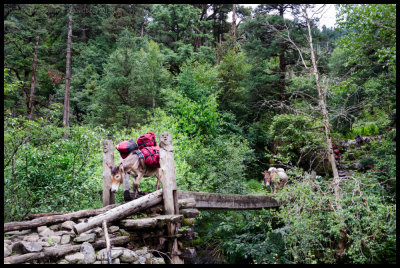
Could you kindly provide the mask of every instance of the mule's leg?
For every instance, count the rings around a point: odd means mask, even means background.
[[[138,187],[141,180],[142,180],[143,176],[143,174],[142,173],[138,173],[136,179],[135,181],[134,179],[133,185],[134,199],[138,198],[139,187]]]
[[[124,180],[126,179],[128,180],[128,182],[126,182],[124,181],[124,186],[125,184],[126,183],[128,184],[127,190],[124,190],[124,200],[125,202],[133,200],[131,196],[130,195],[129,186],[129,181],[131,177],[131,175],[134,181],[133,175],[132,175],[129,173],[127,173],[126,175],[125,173]]]

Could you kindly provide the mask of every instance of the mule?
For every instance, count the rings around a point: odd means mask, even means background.
[[[147,177],[156,176],[157,180],[156,190],[158,190],[160,186],[161,179],[162,173],[161,168],[156,168],[148,167],[145,163],[143,159],[139,157],[137,153],[133,152],[126,158],[121,160],[119,164],[116,166],[112,164],[108,164],[108,166],[111,170],[111,177],[112,181],[111,190],[113,193],[117,192],[120,185],[122,181],[127,173],[133,176],[133,188],[134,196],[136,199],[139,188],[138,187],[143,177]],[[130,196],[124,193],[124,197],[125,201],[131,200]]]
[[[284,170],[285,169],[279,168],[277,169],[273,167],[271,167],[267,172],[265,169],[265,171],[261,173],[264,175],[264,185],[265,183],[268,188],[268,186],[272,187],[273,191],[274,194],[277,188],[282,188],[288,184],[288,177]]]

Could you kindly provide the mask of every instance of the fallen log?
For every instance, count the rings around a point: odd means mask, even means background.
[[[80,251],[81,245],[64,245],[60,246],[44,248],[42,252],[24,254],[22,255],[15,255],[5,258],[4,259],[4,263],[15,264],[22,263],[34,260],[48,258],[59,258],[64,256],[68,254]],[[126,236],[122,236],[111,239],[111,244],[120,246],[127,244],[130,240],[130,238]],[[95,249],[104,248],[106,243],[103,239],[91,244]]]
[[[119,225],[122,226],[127,229],[149,229],[160,228],[172,222],[175,223],[179,222],[183,220],[183,215],[164,215],[155,217],[150,218],[134,219],[125,219],[120,221]]]
[[[74,225],[73,229],[75,234],[79,234],[102,224],[102,221],[105,220],[109,222],[115,221],[129,216],[141,210],[148,208],[157,204],[162,201],[162,188],[152,193],[119,206],[109,210],[104,213],[90,218],[81,223]]]
[[[180,212],[185,218],[197,218],[199,215],[199,210],[191,208],[192,209],[181,209]]]
[[[25,217],[24,220],[30,220],[38,218],[51,216],[58,215],[63,215],[71,213],[69,212],[55,212],[53,213],[43,213],[35,214],[31,214]]]
[[[179,209],[194,208],[196,207],[196,202],[194,198],[188,198],[186,199],[179,199],[178,201],[178,205]],[[144,211],[144,213],[148,214],[152,214],[156,213],[160,214],[164,212],[164,205],[162,204],[160,204],[149,208]]]
[[[102,208],[96,209],[83,210],[70,213],[66,214],[43,217],[37,218],[29,221],[17,222],[12,222],[4,223],[4,232],[19,230],[27,229],[31,229],[40,226],[44,225],[57,223],[72,220],[76,220],[81,218],[95,216],[103,213],[111,209],[122,205],[122,203],[118,203],[120,204],[115,204],[107,206]]]

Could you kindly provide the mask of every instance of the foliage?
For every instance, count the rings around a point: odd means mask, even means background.
[[[296,200],[280,209],[279,216],[288,230],[284,236],[285,244],[291,257],[297,263],[310,263],[314,260],[318,263],[336,263],[335,248],[339,240],[339,225],[337,213],[333,208],[334,198],[333,189],[330,181],[314,181],[304,180],[293,184],[280,192],[278,197],[282,200]],[[346,231],[349,236],[345,263],[392,263],[396,261],[392,257],[395,249],[395,234],[396,227],[395,220],[396,210],[394,205],[386,203],[382,194],[384,190],[377,180],[366,175],[358,174],[352,179],[341,182],[343,209],[345,220]],[[313,259],[309,258],[310,252]],[[384,260],[385,256],[390,257]]]
[[[121,33],[121,37],[117,42],[117,49],[111,54],[107,63],[104,67],[104,74],[100,82],[100,88],[94,96],[102,101],[94,104],[92,115],[96,123],[101,123],[111,127],[112,125],[130,127],[144,122],[147,115],[146,109],[154,108],[163,101],[159,98],[162,89],[167,87],[167,83],[169,80],[169,75],[163,64],[163,56],[160,51],[158,46],[155,42],[138,39],[133,37],[127,29]]]
[[[353,176],[340,182],[340,201],[343,211],[335,211],[333,187],[329,173],[328,162],[315,79],[301,63],[297,49],[302,50],[306,64],[310,67],[310,56],[299,4],[261,4],[254,11],[236,4],[236,35],[232,34],[232,23],[227,20],[234,4],[73,4],[73,35],[71,69],[69,139],[62,139],[62,114],[63,110],[69,4],[4,4],[4,155],[5,221],[21,220],[26,214],[77,210],[101,206],[101,141],[107,138],[117,143],[153,130],[157,137],[166,130],[172,134],[178,189],[207,192],[268,195],[260,173],[271,166],[284,166],[292,184],[272,196],[288,202],[278,210],[203,212],[196,222],[196,231],[200,233],[198,248],[210,251],[216,263],[393,263],[396,250],[395,242],[396,218],[396,4],[338,5],[338,29],[317,28],[315,19],[311,24],[319,71],[327,81],[326,101],[332,140],[353,139],[356,135],[382,137],[367,144],[350,148],[355,160],[349,160],[350,150],[344,153],[346,166],[359,167]],[[26,121],[32,75],[33,52],[37,35],[39,40],[34,99],[34,118]],[[344,215],[347,238],[344,258],[337,256],[340,223],[337,215]],[[141,190],[153,191],[156,184],[155,178],[145,178],[140,185]],[[311,181],[302,173],[312,169],[324,177]],[[123,194],[120,190],[116,196],[116,202],[123,202]],[[115,149],[115,162],[120,161],[119,154]],[[296,46],[288,41],[288,34]]]
[[[102,160],[101,143],[104,131],[99,128],[92,130],[85,127],[76,126],[71,128],[68,134],[70,139],[66,140],[62,138],[63,129],[48,123],[45,119],[41,119],[36,122],[28,121],[19,117],[15,118],[5,117],[5,139],[4,172],[5,178],[4,217],[6,221],[15,220],[22,220],[27,214],[60,211],[70,211],[101,206],[101,195],[97,194],[102,188],[101,171],[98,167]]]
[[[294,165],[298,166],[301,162],[307,171],[312,165],[312,159],[315,158],[319,151],[325,149],[321,146],[323,139],[323,134],[321,130],[321,123],[316,122],[308,117],[301,115],[281,114],[283,115],[276,115],[272,120],[272,122],[267,125],[269,127],[268,131],[270,136],[274,137],[274,147],[271,149],[273,155],[269,154],[269,159],[275,155],[282,155],[286,160],[286,164]]]

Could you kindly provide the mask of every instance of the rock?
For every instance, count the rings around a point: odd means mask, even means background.
[[[53,231],[46,227],[47,228],[43,229],[40,233],[39,231],[39,236],[45,237],[49,237],[53,235],[54,235],[54,231]]]
[[[54,231],[59,230],[60,226],[59,224],[57,224],[49,226],[49,229]]]
[[[22,241],[15,243],[12,247],[12,251],[16,251],[18,253],[22,254],[27,253],[38,252],[42,250],[42,246],[37,242],[33,242]]]
[[[96,260],[96,255],[93,247],[90,243],[86,242],[84,242],[81,246],[80,252],[85,256],[83,264],[91,264],[95,262]]]
[[[8,245],[12,245],[12,241],[10,240],[6,240],[5,238],[4,243]]]
[[[61,240],[61,236],[55,235],[49,237],[52,239],[52,240],[54,244],[60,244]]]
[[[62,236],[61,239],[60,244],[62,245],[70,243],[71,239],[71,236],[68,234],[66,234]]]
[[[12,251],[12,246],[6,243],[4,243],[4,257],[7,257],[11,255]]]
[[[69,264],[67,260],[63,259],[62,259],[56,264]]]
[[[130,234],[130,233],[123,229],[119,229],[119,234],[122,236],[129,236]]]
[[[138,260],[132,263],[135,264],[146,264],[146,258],[142,257],[144,256],[139,256]]]
[[[74,264],[83,264],[85,259],[85,255],[80,252],[77,253],[65,256],[65,260],[69,262],[67,263]]]
[[[40,226],[38,227],[37,228],[37,232],[40,233],[44,231],[49,227],[45,226]]]
[[[148,253],[148,251],[147,247],[143,247],[135,251],[136,254],[140,256],[142,256]]]
[[[121,262],[131,263],[138,260],[139,256],[133,251],[128,249],[125,249],[122,254],[119,258]]]
[[[92,232],[96,234],[97,235],[101,235],[102,231],[102,228],[101,227],[97,227],[97,228],[92,229]]]
[[[124,248],[116,247],[111,249],[111,258],[114,259],[118,258],[119,257],[123,254]],[[104,260],[107,261],[107,250],[106,248],[101,250],[97,253],[97,260],[104,261]]]
[[[23,239],[24,241],[33,242],[37,242],[39,239],[39,235],[37,233],[33,233],[27,236],[24,236]]]
[[[42,241],[37,242],[43,247],[50,247],[51,246],[48,242]]]
[[[64,231],[55,231],[54,234],[55,235],[61,236],[65,234],[71,234],[71,232],[66,230],[62,230]]]
[[[120,260],[121,259],[117,258],[112,260],[112,264],[120,264]]]
[[[91,234],[83,233],[82,234],[74,239],[74,241],[79,243],[80,242],[94,242],[96,237],[96,234],[92,233]]]
[[[110,233],[114,233],[118,231],[119,231],[119,227],[117,226],[111,226],[109,227],[108,228],[108,232]]]
[[[66,221],[62,223],[61,226],[62,229],[73,230],[73,226],[75,225],[75,222],[71,221]]]
[[[166,264],[164,259],[161,257],[158,258],[154,257],[150,259],[150,264]]]
[[[180,258],[185,259],[193,259],[197,257],[197,253],[195,249],[193,248],[189,248],[181,250],[181,253]]]

